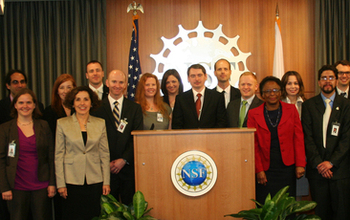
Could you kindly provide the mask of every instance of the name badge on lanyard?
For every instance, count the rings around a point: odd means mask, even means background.
[[[13,140],[10,144],[9,142],[8,153],[8,157],[15,157],[16,145],[15,140]]]

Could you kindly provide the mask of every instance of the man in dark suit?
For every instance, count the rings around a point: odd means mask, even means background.
[[[102,65],[99,61],[95,60],[91,60],[86,66],[86,78],[87,78],[89,82],[89,86],[98,96],[100,100],[101,100],[108,96],[109,90],[103,83],[104,72],[102,66]]]
[[[205,68],[199,64],[194,64],[188,68],[187,75],[188,75],[188,79],[193,89],[178,95],[177,95],[173,112],[172,127],[174,129],[183,129],[206,128],[222,128],[227,127],[227,121],[226,112],[223,94],[217,92],[206,88],[205,83],[207,76]]]
[[[27,86],[27,79],[26,75],[23,71],[19,70],[10,70],[7,74],[5,78],[5,85],[9,92],[9,96],[5,97],[4,99],[0,100],[0,124],[9,121],[13,119],[10,115],[11,110],[10,106],[12,101],[14,97],[22,88],[26,88]],[[38,103],[40,112],[43,113],[44,109],[43,103],[39,102]]]
[[[125,98],[124,93],[127,87],[126,75],[122,71],[116,70],[112,70],[108,76],[106,82],[110,92],[107,98],[103,99],[102,106],[92,114],[105,119],[108,141],[110,151],[111,193],[117,200],[120,196],[122,203],[129,205],[132,201],[135,190],[134,167],[133,137],[130,133],[134,130],[143,130],[143,118],[141,106]]]
[[[346,60],[341,60],[337,62],[334,65],[338,71],[337,89],[337,93],[340,95],[344,96],[344,97],[349,99],[350,98],[349,93],[350,74],[350,62]]]
[[[225,107],[227,108],[229,102],[240,98],[241,96],[239,89],[236,88],[230,85],[231,70],[231,66],[229,62],[225,59],[220,59],[215,63],[214,68],[215,69],[214,73],[217,78],[218,82],[217,88],[213,89],[221,93],[224,93],[225,101]]]
[[[247,121],[248,111],[261,105],[264,102],[258,98],[255,94],[258,88],[257,78],[252,72],[246,72],[240,75],[239,82],[239,88],[241,95],[241,99],[236,99],[230,102],[227,108],[227,114],[229,125],[229,127],[247,127]],[[241,122],[240,118],[241,114],[244,118]]]
[[[323,219],[350,219],[350,163],[349,154],[350,132],[350,101],[336,93],[335,88],[338,76],[336,67],[329,65],[324,65],[318,72],[318,83],[321,90],[320,94],[304,102],[302,108],[302,123],[304,132],[305,146],[307,159],[306,176],[309,180],[312,199],[317,202],[315,213]]]

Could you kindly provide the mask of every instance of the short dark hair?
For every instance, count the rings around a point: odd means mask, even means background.
[[[260,94],[262,97],[263,95],[263,89],[264,85],[268,82],[276,82],[280,88],[281,90],[282,86],[281,80],[276,77],[272,76],[268,76],[266,77],[261,81],[259,86]]]
[[[89,61],[86,65],[86,74],[87,72],[87,67],[89,64],[96,63],[100,64],[102,70],[103,72],[103,68],[102,63],[96,60],[93,60]]]
[[[319,81],[323,72],[328,70],[333,71],[336,78],[337,80],[338,78],[338,71],[335,67],[334,65],[324,65],[319,69],[318,74],[318,79]]]
[[[216,64],[220,61],[226,61],[227,62],[229,66],[229,70],[231,70],[231,65],[229,61],[225,59],[222,58],[222,59],[217,60],[214,65],[214,70],[216,70]]]
[[[71,90],[66,96],[64,103],[63,103],[67,108],[72,109],[76,95],[80,92],[84,91],[88,93],[90,98],[92,107],[90,110],[90,112],[97,109],[100,105],[100,102],[96,93],[91,90],[88,86],[80,86]]]
[[[25,73],[21,70],[17,69],[11,69],[7,74],[5,78],[5,84],[11,85],[11,76],[15,73],[19,73],[23,75],[25,80],[26,84],[28,83],[27,81],[27,77]]]
[[[350,62],[346,60],[342,60],[338,61],[332,65],[335,67],[336,67],[340,64],[346,66],[350,66]]]
[[[34,109],[32,114],[32,118],[38,118],[43,115],[42,114],[40,111],[38,102],[36,97],[33,91],[27,88],[22,88],[15,96],[13,99],[13,101],[11,103],[11,109],[10,116],[14,118],[16,118],[18,117],[18,113],[16,108],[14,106],[17,102],[18,98],[22,95],[27,94],[31,95],[33,101],[35,105],[35,109]]]
[[[164,74],[161,83],[161,87],[162,93],[166,96],[168,96],[168,92],[166,88],[166,82],[169,76],[174,76],[179,82],[179,94],[182,93],[183,93],[183,84],[180,76],[178,72],[174,69],[168,69]]]
[[[201,69],[204,74],[206,74],[206,70],[205,69],[202,65],[198,64],[194,64],[190,66],[187,71],[187,76],[189,76],[190,69]]]

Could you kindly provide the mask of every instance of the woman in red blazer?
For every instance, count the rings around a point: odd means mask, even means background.
[[[281,81],[275,77],[270,76],[263,79],[260,85],[260,93],[265,102],[263,105],[249,111],[247,127],[252,127],[256,128],[255,137],[255,170],[257,179],[256,190],[256,200],[262,204],[264,203],[266,196],[270,193],[272,197],[284,186],[289,185],[289,196],[296,196],[296,178],[300,178],[304,175],[306,162],[305,154],[303,130],[298,113],[294,105],[284,103],[280,101],[281,95]]]

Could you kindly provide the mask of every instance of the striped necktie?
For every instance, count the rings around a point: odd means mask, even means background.
[[[115,120],[116,125],[118,128],[120,121],[120,112],[118,106],[119,103],[116,101],[115,100],[114,105],[113,113]]]

